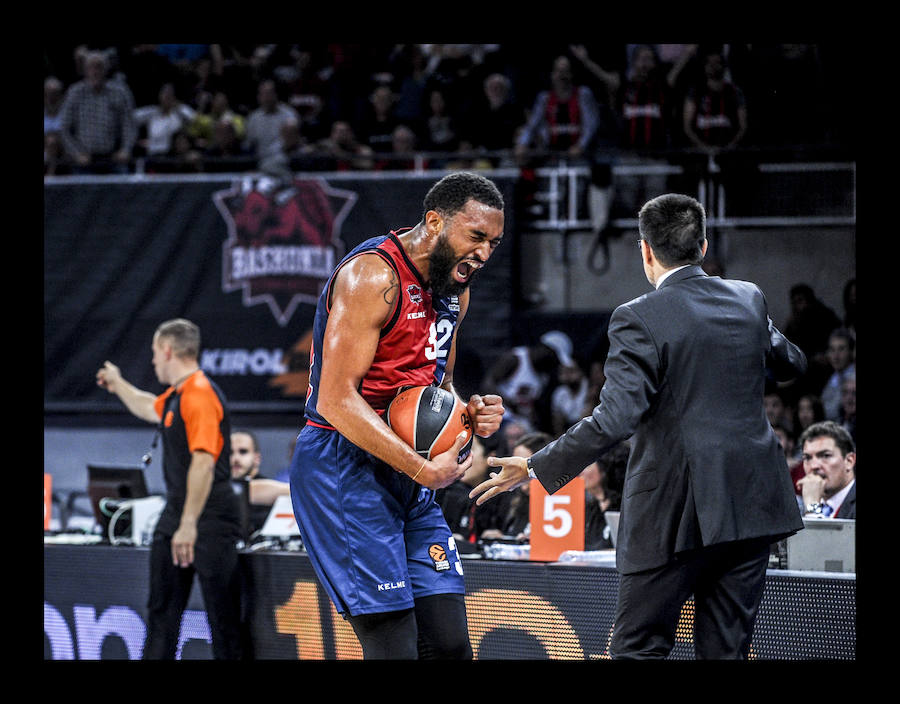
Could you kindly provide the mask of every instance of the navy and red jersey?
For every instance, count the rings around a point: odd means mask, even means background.
[[[669,142],[670,114],[669,95],[663,83],[655,79],[642,82],[629,81],[625,84],[622,95],[621,104],[622,133],[623,147],[635,149],[661,149],[667,147]]]
[[[443,382],[448,358],[459,314],[458,296],[434,297],[397,237],[397,232],[371,238],[358,245],[341,260],[320,295],[315,314],[310,359],[310,377],[305,410],[307,421],[331,428],[329,422],[316,411],[322,362],[321,353],[325,329],[330,311],[331,296],[336,274],[345,263],[359,256],[373,254],[382,258],[396,273],[400,282],[400,294],[393,310],[383,327],[372,364],[360,384],[359,393],[381,415],[400,388],[406,386],[439,385]]]
[[[215,457],[213,484],[199,521],[210,519],[237,521],[237,507],[230,484],[230,421],[223,392],[199,369],[177,387],[172,386],[156,398],[154,406],[161,419],[160,430],[164,449],[163,472],[166,488],[166,507],[158,522],[158,529],[171,534],[178,526],[187,492],[187,475],[192,453],[201,449]]]
[[[743,92],[733,84],[725,82],[721,91],[715,91],[705,86],[700,90],[694,89],[687,94],[696,104],[693,128],[698,137],[707,145],[722,146],[726,145],[732,140],[739,128],[739,112],[745,103]]]

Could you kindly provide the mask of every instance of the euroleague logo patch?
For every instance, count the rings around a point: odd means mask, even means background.
[[[444,571],[450,569],[450,565],[445,548],[439,544],[432,544],[428,549],[428,553],[437,571]]]

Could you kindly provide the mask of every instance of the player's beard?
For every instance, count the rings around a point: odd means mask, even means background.
[[[460,262],[444,233],[438,236],[434,249],[429,257],[429,274],[432,293],[436,298],[461,294],[468,287],[477,271],[472,270],[464,283],[456,281],[453,274]]]

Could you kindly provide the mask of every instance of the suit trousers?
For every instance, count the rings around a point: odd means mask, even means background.
[[[198,578],[209,624],[212,643],[212,654],[215,659],[237,660],[242,658],[241,606],[241,576],[238,553],[234,536],[227,532],[221,536],[210,531],[199,534],[195,547],[195,562],[186,568],[173,565],[171,550],[171,537],[160,533],[154,535],[150,553],[150,592],[148,600],[148,632],[142,659],[153,660],[170,660],[175,659],[182,616],[189,599],[195,574]]]
[[[764,587],[771,542],[770,537],[719,544],[679,554],[673,561],[659,568],[620,576],[616,618],[609,650],[613,659],[661,659],[667,657],[673,647],[683,605],[693,593],[695,607],[693,633],[696,659],[746,659],[749,654],[751,638]]]

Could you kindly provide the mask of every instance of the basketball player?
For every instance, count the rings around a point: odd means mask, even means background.
[[[500,243],[504,224],[503,199],[495,184],[480,175],[457,172],[440,179],[426,195],[422,220],[414,227],[370,238],[353,249],[338,265],[321,294],[315,314],[305,426],[301,429],[290,468],[291,496],[299,531],[322,586],[360,639],[365,659],[471,658],[464,599],[465,588],[460,560],[449,528],[433,493],[460,478],[471,465],[471,456],[459,463],[464,434],[449,451],[426,461],[396,435],[381,417],[401,386],[436,384],[454,393],[452,381],[458,327],[469,305],[469,284]],[[499,395],[472,395],[467,406],[476,434],[486,438],[499,428],[504,408]]]

